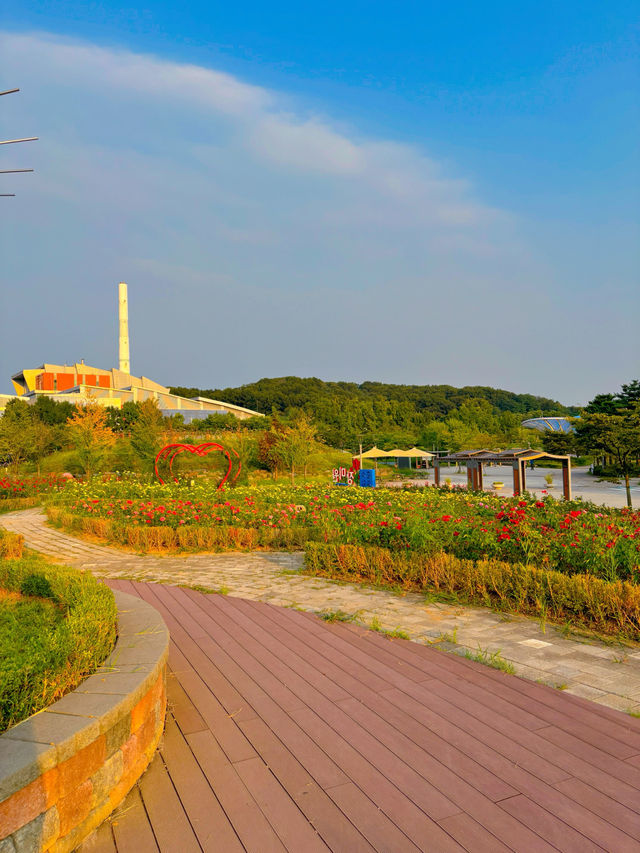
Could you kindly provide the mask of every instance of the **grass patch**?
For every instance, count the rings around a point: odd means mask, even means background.
[[[444,632],[437,638],[437,642],[447,642],[453,644],[457,644],[458,642],[457,636],[458,632],[458,627],[454,628],[452,633]]]
[[[21,534],[17,534],[0,528],[0,558],[11,559],[19,558],[23,556],[24,544],[24,538]]]
[[[113,592],[90,575],[64,566],[50,564],[36,555],[30,554],[20,559],[0,559],[0,584],[2,608],[0,618],[0,732],[49,705],[74,688],[102,662],[112,649],[115,641],[117,615]]]
[[[464,654],[465,659],[466,658],[502,671],[509,674],[515,674],[515,669],[512,664],[503,657],[500,650],[491,653],[486,649],[482,649],[479,645],[477,653],[467,649]]]
[[[326,610],[322,611],[317,614],[323,621],[331,623],[340,622],[352,622],[356,620],[358,613],[348,613],[338,609],[334,611]]]
[[[180,587],[185,588],[189,588],[204,594],[211,594],[228,595],[230,591],[230,588],[224,585],[217,587],[209,587],[197,584],[179,584]]]
[[[410,634],[398,627],[392,630],[387,630],[381,631],[387,638],[392,639],[401,639],[409,641],[411,640]]]

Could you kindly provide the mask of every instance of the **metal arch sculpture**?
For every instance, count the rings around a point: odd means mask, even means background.
[[[227,459],[228,467],[222,479],[218,485],[216,490],[222,490],[229,479],[233,466],[232,453],[237,460],[237,469],[231,481],[231,485],[235,483],[242,469],[241,461],[238,453],[231,447],[231,452],[221,445],[214,442],[207,442],[199,445],[192,445],[179,443],[169,444],[162,448],[155,458],[154,467],[155,474],[161,484],[165,484],[165,480],[161,477],[158,466],[162,462],[168,462],[170,474],[175,482],[179,482],[172,469],[174,461],[177,455],[183,452],[189,452],[201,457],[204,457],[210,453],[216,451],[222,452]]]

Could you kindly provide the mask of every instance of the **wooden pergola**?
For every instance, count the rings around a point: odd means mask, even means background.
[[[511,467],[513,472],[513,490],[514,496],[520,495],[526,488],[526,466],[530,461],[547,460],[562,461],[563,495],[566,500],[571,500],[571,469],[569,456],[556,455],[530,449],[511,449],[506,451],[467,450],[454,453],[433,460],[434,468],[434,480],[437,487],[440,483],[440,463],[449,462],[464,463],[467,470],[467,480],[469,489],[477,491],[483,490],[483,465],[506,465]]]

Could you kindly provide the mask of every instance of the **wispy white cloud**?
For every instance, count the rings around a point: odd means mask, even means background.
[[[40,34],[0,33],[0,51],[6,80],[23,91],[2,108],[10,127],[42,137],[28,155],[37,173],[20,183],[4,232],[7,248],[5,270],[31,307],[29,337],[16,325],[0,334],[0,361],[13,366],[84,357],[107,364],[115,357],[110,287],[120,279],[131,278],[132,346],[139,370],[160,380],[211,386],[249,380],[259,375],[300,372],[339,377],[492,384],[537,390],[521,377],[535,374],[530,353],[540,348],[539,327],[524,323],[521,305],[534,298],[541,304],[553,281],[519,236],[517,219],[481,199],[470,181],[437,161],[422,148],[363,134],[280,92],[247,83],[217,70]],[[484,324],[478,324],[478,305],[492,306],[487,325],[500,328],[501,344],[490,343]],[[543,319],[549,338],[565,334],[561,316]],[[92,322],[68,323],[75,311]],[[233,350],[232,361],[220,356]]]

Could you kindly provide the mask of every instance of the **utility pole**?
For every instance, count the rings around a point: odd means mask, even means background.
[[[19,143],[38,140],[38,137],[28,137],[26,138],[4,140],[0,140],[0,145],[17,144]],[[5,169],[0,170],[0,174],[8,174],[26,172],[33,172],[33,169]],[[13,89],[7,90],[0,92],[0,96],[8,95],[19,92],[19,88],[15,88]],[[0,193],[0,197],[15,197],[15,193]]]

